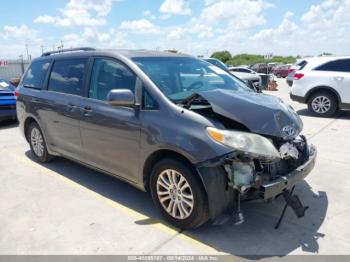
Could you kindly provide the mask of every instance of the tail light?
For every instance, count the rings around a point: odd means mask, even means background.
[[[17,89],[16,89],[14,93],[14,96],[17,98],[19,95],[19,93]]]
[[[304,78],[304,74],[300,73],[296,73],[294,76],[294,80],[300,80],[303,76]]]
[[[288,74],[289,74],[295,71],[295,69],[288,69]]]

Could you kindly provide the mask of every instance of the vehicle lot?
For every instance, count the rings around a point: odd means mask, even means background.
[[[51,163],[43,165],[33,161],[27,144],[15,124],[1,124],[0,131],[0,190],[1,194],[0,209],[0,254],[230,254],[238,256],[260,255],[267,256],[293,254],[350,254],[350,178],[350,141],[347,136],[350,129],[350,112],[341,112],[336,117],[327,119],[310,117],[304,105],[292,102],[289,98],[289,89],[284,80],[279,80],[280,90],[271,94],[279,96],[294,107],[302,117],[304,122],[304,133],[318,148],[318,161],[315,168],[306,181],[299,184],[296,190],[303,202],[310,207],[304,218],[298,220],[289,208],[284,221],[278,230],[273,229],[283,208],[283,202],[280,198],[272,203],[245,203],[242,207],[247,221],[238,228],[229,223],[220,226],[206,225],[196,230],[186,231],[178,231],[165,224],[153,204],[150,196],[118,180],[101,174],[64,159],[59,159]]]

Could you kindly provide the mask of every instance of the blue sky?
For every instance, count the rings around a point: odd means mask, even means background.
[[[195,55],[209,55],[216,50],[228,50],[234,54],[243,53],[263,53],[270,52],[277,55],[316,55],[323,52],[330,52],[341,55],[349,54],[350,38],[350,0],[307,0],[303,1],[269,0],[81,0],[57,0],[45,1],[13,0],[1,2],[2,15],[0,17],[0,58],[16,58],[25,52],[26,44],[32,56],[40,55],[42,46],[46,51],[55,48],[63,42],[64,47],[89,46],[101,48],[141,48],[162,50],[173,48]]]

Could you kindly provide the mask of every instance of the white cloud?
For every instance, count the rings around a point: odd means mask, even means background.
[[[180,40],[185,36],[186,32],[186,30],[185,30],[181,27],[177,27],[170,31],[170,32],[167,36],[168,40]]]
[[[34,21],[35,23],[50,24],[54,24],[57,26],[97,26],[106,24],[105,16],[107,16],[112,9],[112,5],[115,0],[69,0],[65,7],[60,9],[61,16],[57,16],[43,15],[37,17]]]
[[[38,32],[35,30],[30,28],[26,25],[23,24],[19,26],[12,26],[6,25],[4,26],[2,35],[5,40],[21,40],[36,39],[37,37]]]
[[[263,0],[238,0],[234,1],[228,0],[220,0],[218,1],[207,1],[207,5],[202,11],[201,16],[200,16],[202,20],[206,20],[211,23],[217,23],[223,22],[229,24],[231,29],[238,28],[236,29],[249,28],[265,24],[266,21],[263,15],[263,12],[265,9],[273,7],[273,5]]]
[[[159,11],[164,14],[169,15],[190,15],[192,14],[191,10],[188,6],[188,2],[185,0],[165,0],[160,7]]]
[[[31,28],[24,24],[18,26],[6,25],[0,30],[0,57],[5,58],[14,58],[18,59],[19,55],[23,55],[26,60],[26,45],[28,48],[30,53],[31,53],[35,56],[39,55],[40,49],[34,47],[39,47],[43,43],[43,39],[39,37],[39,33],[36,29]]]
[[[261,30],[250,38],[254,43],[264,43],[265,48],[258,48],[256,44],[254,48],[261,50],[264,49],[271,52],[294,54],[315,55],[325,52],[329,52],[340,55],[344,54],[348,54],[348,46],[350,46],[350,38],[348,35],[350,28],[350,0],[323,0],[320,4],[311,6],[308,11],[300,16],[300,20],[296,19],[290,12],[286,13],[280,25],[275,28],[269,28]]]
[[[137,20],[131,20],[123,21],[120,26],[121,30],[122,29],[128,30],[134,33],[141,34],[156,34],[160,33],[160,29],[148,20],[146,19],[141,19]]]
[[[63,42],[65,47],[69,48],[73,47],[86,46],[91,46],[101,48],[110,48],[114,49],[119,48],[133,48],[136,46],[132,42],[128,41],[125,34],[112,28],[105,31],[98,30],[90,27],[86,27],[82,32],[78,33],[67,34],[63,36]]]

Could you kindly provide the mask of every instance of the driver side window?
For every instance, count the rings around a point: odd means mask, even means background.
[[[97,58],[94,62],[90,83],[89,98],[92,98],[100,100],[105,101],[110,90],[115,89],[130,89],[134,94],[136,81],[136,76],[127,68],[122,64],[114,60],[107,59],[101,58]]]

